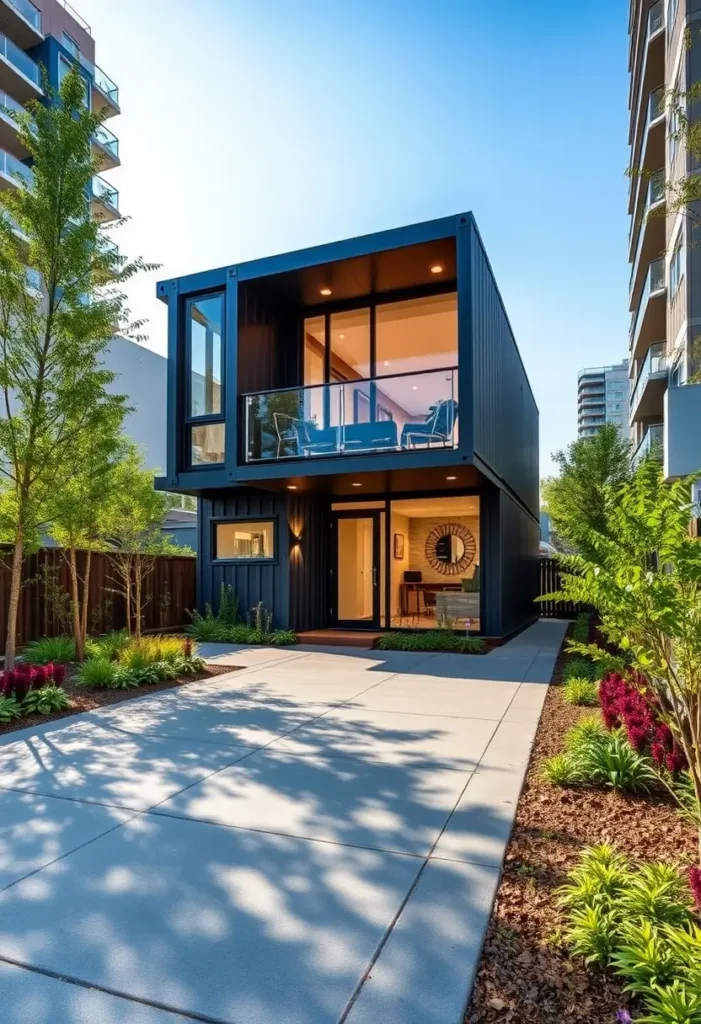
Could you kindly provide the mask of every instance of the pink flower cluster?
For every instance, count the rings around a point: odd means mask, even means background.
[[[697,911],[701,916],[701,868],[697,867],[691,867],[689,870],[689,883]]]
[[[611,672],[601,680],[599,687],[599,699],[606,727],[611,730],[623,726],[632,747],[640,753],[649,753],[658,767],[664,767],[673,774],[681,771],[688,767],[686,756],[676,742],[668,725],[661,720],[655,697],[650,692],[644,677],[637,673],[627,679],[615,672]]]
[[[32,689],[39,689],[49,684],[62,686],[65,679],[66,671],[65,666],[50,663],[44,666],[36,666],[21,662],[13,669],[0,673],[0,695],[7,697],[14,695],[18,701],[23,700]]]

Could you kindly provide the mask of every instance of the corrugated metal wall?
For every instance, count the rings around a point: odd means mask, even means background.
[[[329,503],[323,497],[290,495],[287,500],[287,514],[291,532],[289,617],[290,627],[300,631],[324,628],[328,627],[329,607],[329,546],[330,520]]]
[[[470,252],[472,289],[472,367],[474,379],[474,451],[518,496],[536,517],[539,513],[538,412],[507,316],[478,233],[472,230]]]
[[[238,380],[239,394],[278,388],[290,387],[301,383],[299,333],[299,310],[289,309],[279,300],[272,302],[250,281],[239,286],[238,311]]]
[[[539,606],[534,602],[540,591],[539,560],[539,524],[516,502],[504,491],[490,485],[481,493],[482,556],[484,569],[482,574],[484,634],[490,636],[506,635],[531,621],[539,615]]]

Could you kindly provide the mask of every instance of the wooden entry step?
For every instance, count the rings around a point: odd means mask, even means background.
[[[369,650],[373,648],[374,642],[383,634],[374,632],[347,630],[322,629],[297,634],[299,643],[311,645],[342,646]]]

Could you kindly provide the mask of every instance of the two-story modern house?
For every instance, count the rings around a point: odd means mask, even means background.
[[[539,527],[538,410],[473,216],[464,214],[158,283],[157,294],[169,306],[169,356],[167,474],[156,482],[162,489],[196,495],[199,500],[199,602],[217,604],[221,583],[232,583],[244,612],[261,600],[273,612],[275,625],[303,631],[335,627],[369,629],[432,627],[446,620],[496,638],[517,630],[537,614]]]

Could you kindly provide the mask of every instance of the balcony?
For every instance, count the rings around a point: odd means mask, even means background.
[[[94,176],[93,181],[93,191],[91,205],[92,214],[97,219],[104,222],[111,221],[119,218],[119,193],[116,189],[100,176]]]
[[[663,399],[667,384],[667,364],[664,341],[650,346],[637,378],[630,400],[630,408],[631,420],[641,420],[648,419],[653,416],[662,415]]]
[[[99,160],[99,170],[105,170],[112,169],[120,165],[119,148],[119,139],[108,129],[103,124],[96,131],[93,137],[93,155]]]
[[[6,93],[0,91],[0,148],[14,151],[16,155],[29,156],[28,152],[19,140],[17,124],[11,114],[25,111],[23,105]]]
[[[643,459],[649,456],[663,462],[664,456],[664,427],[662,423],[649,425],[640,443],[633,454],[632,459],[632,464],[635,469]]]
[[[647,30],[642,46],[642,60],[639,74],[633,73],[631,79],[630,110],[632,114],[628,139],[631,149],[631,165],[635,167],[645,166],[639,157],[642,149],[641,139],[647,124],[649,95],[665,81],[665,36],[664,11],[658,13],[656,3],[650,10],[650,16],[647,23]],[[631,208],[635,191],[631,182],[630,198]]]
[[[248,394],[242,397],[245,429],[245,462],[250,464],[288,460],[438,449],[455,449],[458,443],[457,367],[444,369],[339,382]]]
[[[84,62],[93,77],[93,87],[92,106],[95,111],[107,107],[107,117],[113,116],[120,113],[119,102],[119,90],[116,84],[99,66]]]
[[[646,201],[634,256],[632,262],[629,284],[631,302],[629,308],[633,311],[639,303],[638,290],[642,291],[643,273],[647,273],[648,265],[661,256],[665,248],[665,221],[663,216],[665,201],[665,184],[664,171],[659,171],[651,175],[646,188]]]
[[[665,301],[666,291],[664,258],[662,257],[650,263],[640,301],[631,323],[629,347],[630,360],[639,360],[654,340],[664,336],[666,328],[666,314]]]
[[[20,46],[28,48],[36,45],[43,40],[41,11],[29,0],[0,0],[0,31],[8,33]]]
[[[32,98],[36,98],[42,95],[40,73],[38,64],[5,35],[0,33],[0,90],[7,92],[20,102],[25,102]]]
[[[31,184],[33,180],[33,171],[10,153],[4,150],[0,150],[0,189],[5,189],[17,186],[23,184]]]

